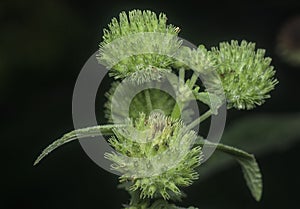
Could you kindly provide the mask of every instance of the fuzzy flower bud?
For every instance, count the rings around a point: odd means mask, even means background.
[[[149,11],[133,10],[128,13],[128,15],[124,12],[120,12],[119,19],[113,18],[107,29],[104,29],[103,41],[100,44],[99,54],[98,54],[97,58],[100,63],[111,69],[109,74],[117,78],[123,78],[131,76],[140,83],[150,80],[157,80],[161,78],[165,71],[170,72],[173,60],[172,56],[181,45],[181,43],[178,39],[179,28],[172,25],[167,25],[167,19],[166,15],[162,13],[158,16],[153,12]]]
[[[105,157],[113,162],[112,168],[124,174],[120,178],[121,183],[129,181],[131,184],[130,191],[139,191],[141,198],[163,197],[165,199],[176,199],[180,198],[181,194],[179,187],[184,186],[188,186],[199,177],[194,169],[200,165],[200,160],[202,156],[201,148],[198,146],[193,148],[194,141],[196,137],[195,131],[187,130],[181,121],[174,120],[159,113],[151,113],[148,118],[143,113],[131,126],[114,130],[115,135],[109,141],[110,143],[119,154],[115,153],[106,153]]]
[[[270,66],[271,58],[263,56],[265,55],[265,49],[259,49],[255,52],[255,44],[250,42],[242,41],[239,45],[238,41],[231,41],[231,43],[226,42],[220,43],[219,48],[212,48],[212,54],[216,61],[217,67],[217,71],[221,79],[228,104],[228,108],[233,107],[239,109],[251,109],[258,105],[260,105],[264,103],[266,99],[270,97],[269,92],[274,89],[274,87],[278,82],[274,77],[275,71],[273,70],[273,66]]]

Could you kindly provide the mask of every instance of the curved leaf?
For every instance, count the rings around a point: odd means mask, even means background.
[[[254,155],[251,156],[253,157],[248,159],[244,158],[236,158],[236,159],[239,163],[241,166],[247,185],[256,201],[260,201],[262,194],[263,189],[262,176],[258,165],[254,156]]]
[[[221,151],[235,158],[240,165],[244,174],[244,177],[253,197],[258,201],[261,199],[263,186],[262,181],[262,176],[258,165],[254,156],[254,155],[248,153],[242,150],[229,146],[222,144],[220,144],[212,143],[206,140],[202,140],[198,142],[198,144],[203,145],[205,144],[207,146],[216,147],[216,150]],[[201,166],[200,169],[201,171]]]
[[[57,148],[69,142],[73,141],[77,139],[88,137],[93,137],[101,135],[111,135],[112,133],[112,129],[118,127],[125,126],[123,125],[102,125],[100,126],[88,127],[86,128],[75,130],[63,135],[63,136],[55,141],[43,150],[43,151],[34,162],[34,165],[36,165],[46,156],[51,152]]]

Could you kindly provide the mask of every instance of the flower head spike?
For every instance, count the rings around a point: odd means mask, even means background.
[[[270,97],[269,92],[274,89],[274,87],[278,82],[274,77],[275,71],[273,70],[273,66],[270,66],[271,58],[267,57],[265,59],[265,50],[261,49],[255,50],[255,44],[247,41],[242,41],[239,45],[238,41],[231,41],[231,43],[226,42],[220,43],[219,48],[212,48],[213,55],[216,61],[218,74],[220,75],[228,104],[228,108],[233,107],[239,109],[251,109],[258,105],[264,104],[265,99]]]
[[[194,169],[200,165],[200,160],[202,156],[201,148],[199,146],[192,148],[196,135],[194,131],[188,131],[181,121],[172,119],[156,112],[157,113],[151,113],[149,117],[146,117],[145,114],[140,114],[140,116],[129,128],[119,129],[115,129],[115,136],[109,140],[111,144],[120,154],[112,153],[106,153],[106,158],[113,162],[112,168],[124,174],[120,178],[121,182],[129,181],[131,185],[130,190],[139,192],[141,198],[163,197],[165,199],[177,199],[182,196],[179,186],[189,186],[194,180],[198,178],[198,174]],[[133,128],[140,132],[134,134]]]
[[[172,25],[167,25],[167,19],[166,15],[161,13],[158,17],[154,12],[149,11],[133,10],[128,13],[128,15],[124,12],[120,12],[119,19],[113,18],[107,29],[104,29],[103,41],[100,44],[99,53],[97,57],[98,61],[107,67],[111,69],[110,75],[114,76],[116,78],[124,78],[129,76],[133,76],[133,80],[137,80],[139,84],[151,79],[157,80],[161,78],[165,71],[170,72],[173,61],[172,56],[180,46],[181,44],[177,36],[179,32],[179,28]]]

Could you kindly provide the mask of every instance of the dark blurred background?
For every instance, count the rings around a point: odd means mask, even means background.
[[[83,151],[78,142],[67,144],[50,155],[36,167],[32,165],[34,160],[42,150],[55,139],[73,128],[71,111],[72,93],[76,79],[84,63],[97,49],[102,36],[102,29],[109,23],[110,19],[123,10],[140,9],[150,9],[156,12],[163,12],[167,14],[170,23],[178,26],[182,29],[180,36],[197,45],[204,44],[208,47],[216,46],[220,41],[228,41],[232,39],[254,41],[258,47],[267,49],[267,55],[272,57],[277,72],[276,76],[280,82],[272,93],[272,97],[262,106],[251,111],[229,111],[227,125],[253,114],[264,114],[273,115],[298,113],[300,105],[299,93],[300,67],[287,62],[276,52],[276,48],[280,31],[290,18],[300,15],[300,1],[286,0],[276,3],[272,0],[247,3],[243,1],[220,4],[216,2],[194,1],[110,1],[32,0],[2,0],[0,4],[0,62],[1,152],[2,163],[1,176],[1,208],[12,209],[35,209],[86,208],[90,209],[109,208],[116,209],[128,201],[127,193],[116,188],[117,177],[103,170],[94,164]],[[297,207],[300,184],[299,154],[300,143],[295,142],[289,148],[257,156],[264,176],[264,194],[261,203],[254,202],[245,184],[239,167],[235,164],[185,190],[188,196],[181,204],[185,206],[193,205],[205,209],[287,208]],[[291,39],[300,47],[299,27],[297,32]],[[104,108],[99,103],[99,111]],[[286,140],[278,137],[273,140]],[[107,82],[102,88],[108,88]]]

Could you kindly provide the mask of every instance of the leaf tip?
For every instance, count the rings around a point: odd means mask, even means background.
[[[36,166],[40,161],[40,159],[38,158],[34,161],[33,166]]]
[[[262,188],[255,194],[253,194],[254,199],[258,202],[260,202],[262,198],[262,190],[263,192]]]

